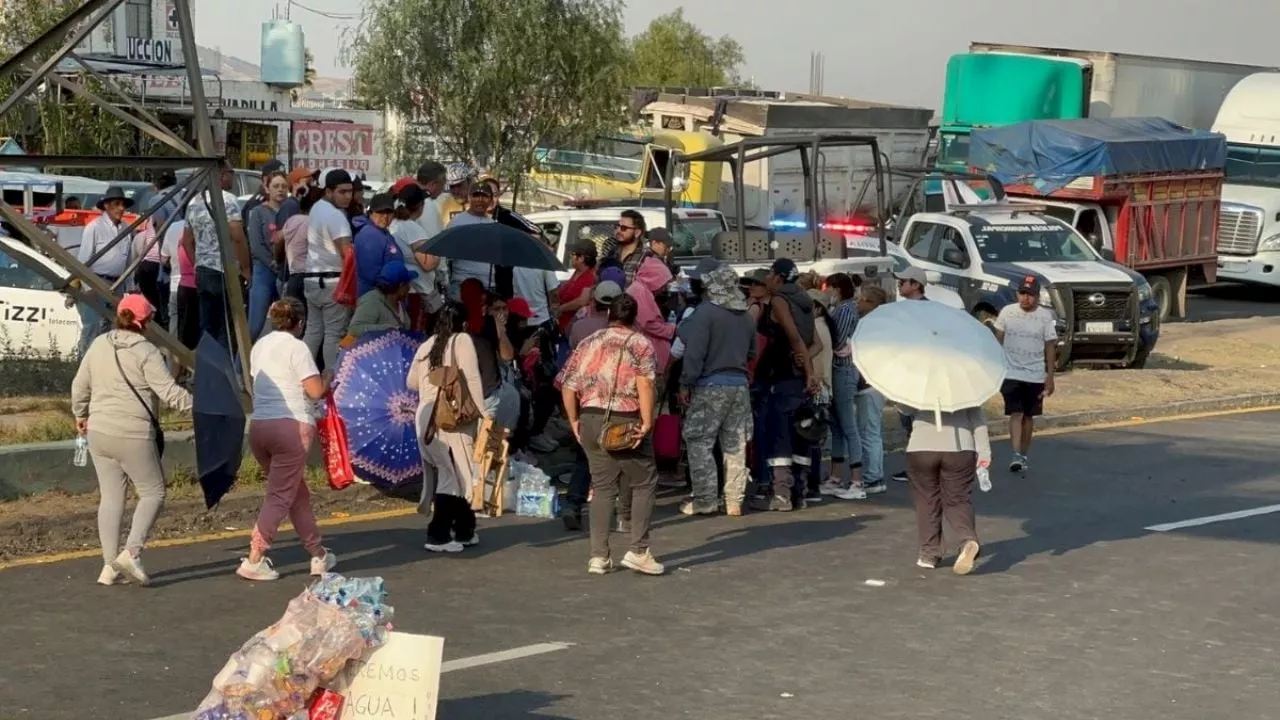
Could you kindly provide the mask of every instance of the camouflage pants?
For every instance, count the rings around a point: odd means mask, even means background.
[[[718,439],[723,454],[725,477],[724,492],[726,501],[742,503],[749,477],[746,465],[746,444],[750,437],[752,426],[752,414],[749,390],[745,385],[740,387],[697,387],[693,389],[683,423],[683,435],[687,450],[693,497],[699,503],[713,504],[717,502],[717,468],[713,455],[713,449]]]

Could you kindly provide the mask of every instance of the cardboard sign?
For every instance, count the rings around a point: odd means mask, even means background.
[[[438,637],[392,632],[386,644],[361,659],[350,664],[332,688],[345,697],[340,720],[436,720],[444,640]]]

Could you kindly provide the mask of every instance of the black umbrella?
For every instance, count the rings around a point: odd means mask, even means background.
[[[241,465],[246,418],[244,409],[240,403],[241,391],[227,350],[206,332],[199,343],[195,353],[193,412],[197,473],[208,508],[213,508],[232,487]]]
[[[497,222],[488,222],[454,227],[442,231],[421,248],[422,253],[457,260],[464,260],[487,263],[498,266],[518,267],[558,271],[566,269],[544,243],[524,232]]]

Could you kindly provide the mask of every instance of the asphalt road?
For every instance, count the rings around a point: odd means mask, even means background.
[[[826,504],[803,512],[685,520],[665,504],[654,536],[655,550],[672,570],[665,578],[586,575],[586,543],[554,523],[512,519],[482,522],[482,545],[460,556],[426,556],[422,522],[414,517],[342,528],[327,539],[348,574],[385,576],[402,630],[443,635],[447,660],[564,642],[573,647],[523,658],[518,651],[483,665],[444,674],[439,718],[630,720],[863,717],[880,719],[1109,718],[1161,717],[1165,720],[1280,717],[1280,688],[1273,680],[1280,637],[1280,517],[1266,514],[1155,533],[1146,527],[1280,503],[1274,440],[1280,413],[1258,413],[1053,436],[1037,442],[1027,479],[996,473],[994,492],[977,497],[984,555],[974,576],[915,569],[914,522],[902,484],[874,502]],[[7,609],[0,623],[0,718],[147,720],[189,710],[204,696],[215,673],[243,639],[275,620],[306,581],[302,552],[292,543],[273,554],[285,576],[279,583],[251,585],[231,575],[242,544],[225,541],[148,552],[155,588],[97,587],[94,560],[0,571],[0,592]]]
[[[1188,322],[1202,322],[1225,319],[1241,319],[1255,317],[1271,317],[1280,316],[1280,288],[1276,288],[1228,283],[1221,283],[1201,288],[1191,291],[1188,304]]]

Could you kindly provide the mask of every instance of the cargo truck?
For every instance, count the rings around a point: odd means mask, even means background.
[[[970,166],[997,179],[1009,199],[1033,203],[1075,228],[1105,257],[1145,277],[1159,312],[1156,320],[1186,316],[1186,290],[1189,282],[1215,282],[1217,271],[1218,220],[1227,146],[1222,134],[1185,128],[1161,118],[1094,118],[1069,121],[1038,121],[973,132]],[[1081,293],[1076,294],[1076,311],[1087,310],[1096,322],[1106,322],[1105,311],[1124,312],[1133,298],[1100,288],[1083,307]],[[1073,278],[1053,265],[1047,266],[1046,281],[1071,283]]]
[[[1228,144],[1225,183],[1222,194],[1218,249],[1218,270],[1220,279],[1264,285],[1280,286],[1280,73],[1260,73],[1248,77],[1238,83],[1223,103],[1213,129],[1225,135]]]

